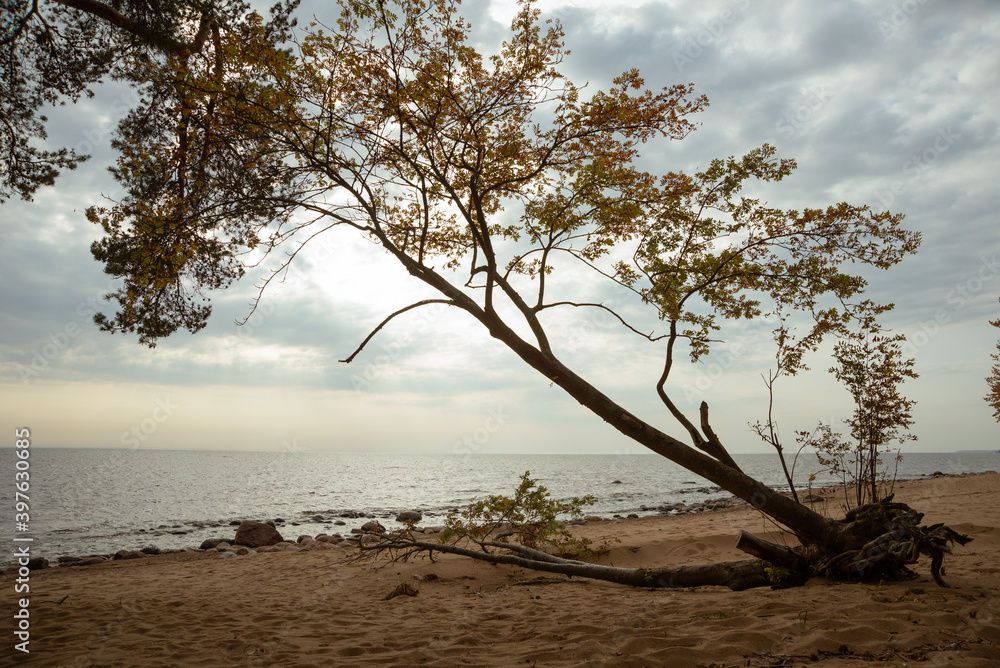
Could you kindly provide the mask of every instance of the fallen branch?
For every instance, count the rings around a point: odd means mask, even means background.
[[[568,503],[553,501],[544,487],[537,486],[526,471],[513,498],[497,495],[471,505],[459,516],[450,514],[439,542],[417,540],[412,522],[401,530],[389,533],[379,525],[356,538],[360,551],[358,558],[372,552],[372,566],[384,555],[391,561],[404,561],[421,552],[433,560],[435,553],[454,554],[494,564],[506,564],[539,571],[612,582],[629,586],[653,588],[724,586],[736,591],[761,586],[784,587],[798,586],[817,575],[846,580],[898,580],[916,575],[909,568],[922,554],[931,557],[931,575],[940,586],[949,586],[942,580],[943,559],[953,543],[966,544],[972,539],[940,524],[929,527],[920,526],[923,514],[889,498],[852,509],[842,521],[828,520],[832,529],[823,544],[804,544],[794,547],[776,544],[741,530],[734,546],[755,559],[691,566],[652,568],[624,568],[584,561],[605,555],[611,548],[607,542],[593,549],[591,539],[572,535],[564,523],[556,519],[560,513],[579,517],[582,505],[593,501],[588,497]]]
[[[417,552],[454,554],[494,564],[506,564],[541,571],[600,580],[636,587],[659,588],[672,588],[702,586],[725,586],[735,591],[772,584],[765,570],[766,564],[758,559],[702,565],[661,568],[625,568],[566,559],[511,543],[487,542],[490,546],[510,550],[518,554],[496,552],[488,553],[482,550],[445,543],[432,543],[415,540],[408,532],[394,534],[366,534],[378,538],[376,542],[366,544],[365,539],[358,540],[361,553],[376,552],[376,557],[384,553],[391,553],[390,561],[405,560]]]
[[[740,532],[735,547],[757,558],[747,560],[690,566],[654,568],[625,568],[565,558],[512,542],[493,540],[475,540],[465,536],[475,547],[442,542],[427,542],[415,539],[411,531],[363,534],[357,539],[361,554],[374,553],[374,561],[387,554],[390,561],[404,561],[416,553],[425,553],[432,558],[435,552],[462,556],[494,564],[504,564],[567,576],[601,580],[634,587],[661,588],[724,586],[736,591],[763,586],[780,587],[797,586],[817,575],[845,580],[902,579],[916,575],[907,567],[917,562],[921,554],[931,557],[931,576],[941,587],[948,587],[943,578],[943,559],[953,543],[964,545],[973,539],[940,524],[929,527],[918,526],[922,516],[904,504],[886,503],[857,508],[843,530],[857,539],[865,526],[869,533],[882,531],[857,549],[850,549],[834,554],[823,554],[815,548],[792,548],[769,542],[746,532]]]

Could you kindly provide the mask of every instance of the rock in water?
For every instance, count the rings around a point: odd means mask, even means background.
[[[422,514],[418,511],[406,511],[399,513],[396,517],[396,522],[404,522],[409,521],[418,522],[422,520]]]
[[[375,519],[365,523],[361,527],[362,531],[380,534],[385,533],[385,528],[379,523]]]
[[[235,544],[244,545],[253,548],[272,545],[282,542],[283,538],[276,528],[267,524],[248,520],[241,523],[236,531]]]

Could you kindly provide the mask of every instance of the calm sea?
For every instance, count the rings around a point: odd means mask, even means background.
[[[162,548],[196,547],[207,537],[232,537],[231,521],[283,518],[282,535],[293,540],[300,534],[345,532],[367,520],[340,516],[347,513],[377,516],[389,527],[400,510],[421,510],[426,524],[440,524],[448,512],[490,494],[510,493],[526,470],[558,500],[592,493],[597,502],[587,513],[609,517],[615,514],[654,514],[659,505],[729,496],[708,482],[656,455],[406,455],[329,452],[269,452],[32,448],[30,460],[30,530],[32,553],[53,559],[62,555],[82,555],[140,548],[152,544]],[[917,478],[939,471],[950,474],[1000,470],[1000,454],[983,453],[907,454],[899,468],[899,478]],[[14,550],[14,457],[12,448],[0,448],[0,505],[11,515],[1,521],[0,564],[11,560]],[[775,454],[735,456],[744,471],[778,489],[785,487]],[[800,460],[796,478],[798,487],[817,466]]]

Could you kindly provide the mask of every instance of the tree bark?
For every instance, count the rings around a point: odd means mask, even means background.
[[[793,578],[802,581],[811,576],[820,561],[841,565],[852,557],[850,553],[893,530],[886,523],[839,521],[824,516],[792,498],[781,494],[723,461],[728,458],[716,453],[721,459],[702,452],[661,431],[629,412],[560,362],[550,347],[536,313],[503,278],[495,274],[496,266],[489,248],[482,249],[491,261],[482,269],[487,273],[486,296],[482,305],[433,269],[411,257],[382,231],[373,210],[373,232],[385,248],[397,258],[410,274],[441,293],[452,304],[468,313],[485,327],[492,337],[504,344],[523,361],[565,391],[582,405],[630,439],[740,498],[791,531],[802,544],[801,554],[806,561],[797,562],[784,552],[780,557],[789,561],[789,566],[776,565],[789,571]],[[509,326],[493,307],[493,288],[500,288],[523,317],[538,341],[534,344],[523,338]],[[900,557],[878,558],[877,568],[849,567],[841,573],[849,578],[878,570],[894,574],[906,574]],[[724,576],[725,569],[720,564],[697,568],[699,584],[712,584],[718,582],[715,578],[733,578],[733,583],[742,583],[742,576],[731,572]],[[927,542],[916,541],[920,550],[936,559],[934,549]],[[672,570],[665,577],[680,581],[682,571]],[[774,553],[757,541],[749,549]],[[892,538],[886,540],[900,550],[905,548]],[[743,540],[743,547],[751,546],[751,541]],[[707,422],[707,410],[703,410],[703,421]],[[608,577],[636,577],[612,574]],[[662,391],[662,376],[657,390]],[[589,568],[575,564],[572,568]]]
[[[737,538],[736,548],[763,560],[786,567],[796,569],[800,568],[804,561],[803,557],[790,548],[772,543],[764,540],[745,531],[740,531]]]
[[[478,549],[466,548],[449,544],[402,540],[394,540],[390,537],[379,536],[382,540],[376,545],[361,545],[362,551],[396,550],[408,554],[414,551],[437,552],[459,555],[494,564],[512,565],[539,571],[562,574],[571,577],[581,577],[606,581],[629,586],[651,588],[669,588],[715,586],[723,586],[735,591],[770,585],[770,581],[763,562],[757,559],[703,565],[645,569],[639,568],[624,568],[565,559],[542,553],[543,557],[535,558],[525,555],[534,551],[511,544],[510,549],[518,548],[520,554],[488,553]]]
[[[662,432],[630,413],[552,357],[526,343],[497,318],[491,318],[487,324],[491,334],[509,347],[523,360],[562,388],[586,407],[624,435],[692,472],[711,481],[792,530],[803,543],[818,545],[829,551],[838,551],[840,540],[839,523],[816,512],[806,506],[780,494],[750,476],[690,447],[682,442]]]
[[[840,524],[787,497],[740,471],[662,432],[630,413],[560,362],[550,350],[534,346],[520,337],[496,312],[486,309],[435,271],[416,262],[382,234],[380,240],[385,248],[397,258],[412,275],[440,292],[457,307],[463,309],[485,326],[492,337],[507,346],[523,361],[560,387],[581,404],[627,437],[694,473],[714,483],[790,529],[805,544],[814,544],[831,553],[840,551]],[[525,318],[539,327],[533,313],[526,309]]]

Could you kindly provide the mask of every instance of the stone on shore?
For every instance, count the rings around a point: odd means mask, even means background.
[[[219,544],[224,542],[228,542],[228,540],[224,538],[210,538],[203,541],[199,547],[199,549],[205,550],[212,549],[216,548]]]
[[[247,520],[241,523],[236,533],[235,543],[253,548],[271,545],[284,541],[281,535],[274,526],[264,523]]]
[[[107,560],[103,557],[97,556],[93,556],[80,559],[77,563],[77,565],[82,566],[86,566],[99,564],[104,562]]]
[[[343,536],[340,534],[334,534],[330,535],[326,534],[319,534],[315,539],[320,542],[327,543],[333,543],[335,544],[343,541]]]
[[[142,551],[136,550],[121,550],[114,554],[115,559],[122,560],[142,558],[149,556]]]
[[[320,550],[331,550],[338,549],[330,543],[313,540],[311,541],[306,541],[299,546],[306,548],[311,551]]]
[[[418,522],[422,520],[422,514],[418,511],[405,511],[398,514],[395,518],[397,522],[408,522],[406,521]]]
[[[44,557],[33,557],[28,560],[27,566],[29,570],[38,570],[48,568],[50,562]]]

